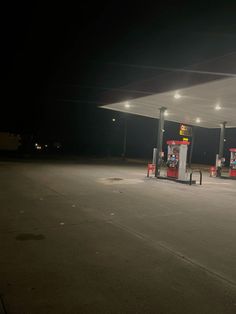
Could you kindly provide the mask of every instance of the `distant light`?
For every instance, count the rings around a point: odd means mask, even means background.
[[[117,120],[114,118],[111,120],[114,122]]]
[[[177,91],[174,96],[175,99],[177,99],[181,98],[181,96]]]
[[[35,147],[39,146],[38,145],[38,143],[35,143]]]
[[[39,145],[37,145],[36,148],[37,150],[41,150],[43,148]]]
[[[168,111],[164,111],[164,116],[168,116],[169,115]]]
[[[126,102],[125,104],[125,108],[130,108],[130,106],[129,102]]]
[[[48,146],[46,143],[45,145],[46,149]]]
[[[196,118],[196,123],[200,123],[201,121],[201,119],[200,118]]]
[[[224,142],[226,142],[226,139],[224,139]]]
[[[215,110],[221,110],[222,108],[218,103],[215,107]]]

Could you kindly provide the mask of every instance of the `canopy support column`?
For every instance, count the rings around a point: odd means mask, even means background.
[[[192,158],[194,146],[195,138],[195,128],[193,125],[192,130],[192,138],[190,150],[189,159],[189,165],[188,163],[189,168],[191,168],[192,162]]]
[[[224,122],[220,124],[220,134],[219,151],[217,161],[217,176],[221,177],[221,172],[222,168],[221,159],[223,158],[224,152],[224,145],[225,137],[225,133],[226,123],[228,122]]]
[[[157,144],[157,149],[156,164],[155,173],[155,177],[157,177],[160,175],[160,171],[162,156],[163,135],[164,131],[164,114],[166,110],[166,108],[165,107],[161,107],[160,110],[160,115],[158,127]]]
[[[224,145],[225,133],[226,123],[228,122],[224,122],[220,124],[220,136],[219,151],[219,158],[222,158],[224,154]]]

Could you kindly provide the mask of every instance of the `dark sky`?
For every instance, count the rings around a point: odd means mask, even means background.
[[[97,2],[86,1],[76,5],[68,2],[50,4],[41,2],[29,3],[25,2],[7,3],[2,9],[3,15],[2,42],[3,58],[2,56],[4,85],[1,120],[1,130],[35,134],[45,140],[57,139],[63,142],[69,147],[78,147],[82,150],[93,152],[104,151],[110,142],[115,143],[113,150],[118,153],[122,144],[123,116],[118,114],[97,109],[97,105],[107,101],[107,92],[100,87],[114,88],[128,85],[155,77],[156,73],[115,66],[111,66],[110,62],[177,67],[188,66],[229,52],[236,49],[235,37],[236,33],[236,6],[233,1],[195,1],[172,1],[168,0],[128,4],[128,2],[117,1]],[[144,146],[148,137],[149,143],[145,151],[149,151],[155,142],[156,121],[152,119],[130,117],[130,133],[134,135],[130,149],[134,155],[140,150],[138,143],[133,147],[136,138],[135,133],[139,132]],[[117,118],[116,130],[111,122],[112,116]]]

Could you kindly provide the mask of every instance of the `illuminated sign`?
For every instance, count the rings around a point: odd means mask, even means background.
[[[192,127],[182,124],[180,124],[179,134],[182,136],[192,136]]]
[[[183,141],[187,141],[187,143],[189,139],[185,137],[184,136]]]

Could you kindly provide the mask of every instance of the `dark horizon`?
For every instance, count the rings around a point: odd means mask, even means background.
[[[236,25],[234,21],[236,4],[229,2],[223,4],[213,1],[191,4],[186,1],[168,1],[156,3],[153,7],[128,6],[121,3],[117,6],[113,3],[101,4],[60,5],[44,7],[41,3],[27,4],[5,5],[4,34],[3,40],[4,54],[3,64],[5,69],[4,76],[5,83],[3,112],[1,116],[1,131],[13,132],[32,135],[39,141],[57,141],[62,142],[66,151],[86,154],[103,155],[122,155],[124,118],[122,114],[99,109],[99,105],[106,104],[109,100],[128,96],[133,97],[137,96],[116,91],[117,88],[137,87],[137,93],[143,89],[155,92],[155,78],[160,75],[164,78],[166,74],[154,70],[144,71],[142,65],[160,66],[177,68],[188,67],[194,64],[204,65],[204,62],[226,55],[236,50],[235,37]],[[133,157],[151,157],[153,148],[156,143],[157,120],[144,117],[129,116],[127,144],[127,154]],[[193,161],[212,162],[218,147],[218,130],[209,131],[198,128]],[[172,138],[179,138],[177,124],[167,122],[165,140]],[[229,129],[226,135],[226,153],[228,148],[234,146],[235,129]],[[203,78],[185,76],[183,81],[187,84],[198,83]],[[233,59],[229,62],[219,63],[219,67],[232,70]],[[110,63],[123,64],[137,64],[137,69],[119,66]],[[166,82],[162,88],[171,88]],[[114,117],[116,122],[111,122]]]

